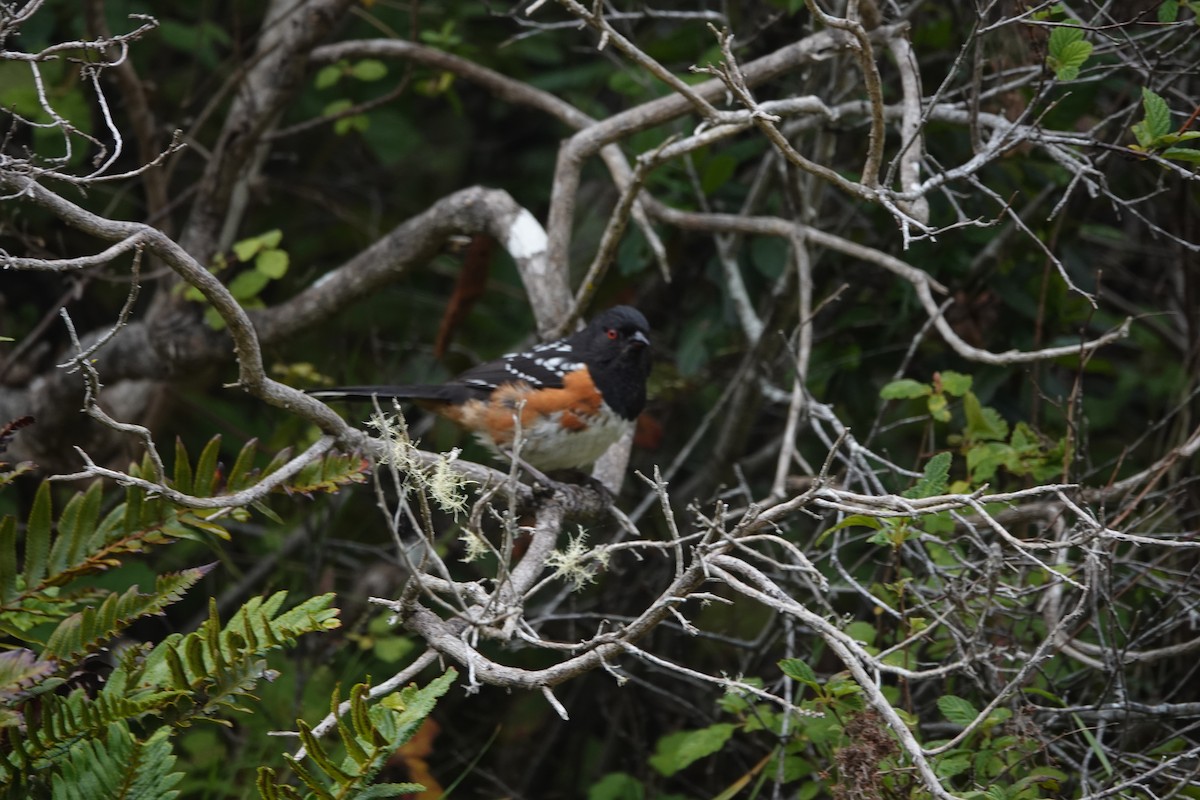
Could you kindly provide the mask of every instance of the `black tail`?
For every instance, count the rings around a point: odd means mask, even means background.
[[[350,386],[308,390],[307,394],[327,400],[370,401],[374,396],[385,400],[389,398],[443,401],[451,402],[455,400],[453,388],[442,385],[409,385],[405,386],[368,385],[364,386]]]

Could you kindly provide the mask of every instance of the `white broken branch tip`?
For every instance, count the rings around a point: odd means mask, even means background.
[[[527,210],[522,208],[509,226],[505,240],[505,247],[514,259],[529,259],[545,254],[548,244],[547,233],[539,221]]]

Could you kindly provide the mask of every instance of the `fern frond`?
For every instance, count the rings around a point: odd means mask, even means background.
[[[0,708],[12,706],[29,694],[29,690],[54,673],[58,664],[52,660],[40,658],[32,651],[24,648],[20,648],[0,653]],[[0,727],[4,727],[5,721],[0,717]]]
[[[80,688],[65,696],[46,694],[41,697],[36,709],[27,703],[24,731],[9,728],[10,758],[26,772],[39,772],[56,763],[80,742],[101,737],[114,724],[136,719],[148,714],[160,714],[184,693],[173,691],[149,693],[135,699],[102,693],[92,699]]]
[[[24,576],[26,586],[38,586],[46,575],[50,550],[52,511],[51,506],[50,487],[48,483],[43,482],[36,493],[34,503],[26,526],[25,545]]]
[[[187,692],[190,700],[179,705],[175,712],[175,722],[182,724],[195,717],[217,719],[224,710],[244,710],[240,699],[249,695],[260,680],[273,677],[273,672],[267,668],[264,656],[270,651],[290,644],[305,633],[339,627],[338,609],[331,607],[333,594],[311,598],[284,613],[278,613],[287,595],[284,591],[267,598],[255,598],[249,601],[222,627],[214,602],[210,606],[210,616],[194,633],[170,635],[150,651],[140,663],[124,661],[110,678],[106,691],[111,687],[126,693],[151,692],[173,689]]]
[[[345,754],[339,762],[303,721],[298,721],[297,728],[306,753],[306,759],[303,763],[285,755],[297,778],[316,798],[388,798],[425,790],[420,784],[371,784],[395,751],[412,737],[457,676],[456,670],[451,669],[422,688],[411,685],[374,705],[369,704],[369,687],[364,684],[355,685],[350,692],[350,713],[338,723],[337,729]],[[287,800],[299,796],[288,786],[277,784],[273,770],[261,768],[258,775],[258,789],[263,800]],[[330,706],[336,710],[339,704],[339,692],[335,688]]]
[[[19,590],[17,582],[17,532],[15,519],[9,515],[0,519],[0,601],[5,604],[17,594]]]
[[[173,484],[176,489],[185,492],[189,492],[193,485],[193,474],[187,449],[181,438],[177,436],[175,446],[175,462],[173,478]]]
[[[170,741],[171,728],[160,728],[143,742],[136,739],[125,724],[118,722],[109,726],[104,736],[78,742],[59,765],[52,777],[52,800],[172,800],[180,794],[174,788],[183,777],[183,772],[171,772],[176,759],[172,753]]]
[[[97,528],[100,515],[102,495],[100,482],[95,482],[85,492],[74,495],[64,508],[57,522],[57,534],[50,552],[48,570],[50,575],[58,575],[69,565],[77,564],[86,556],[93,535]]]
[[[220,434],[211,438],[201,453],[194,470],[194,480],[190,490],[193,495],[199,497],[210,497],[215,493],[220,479],[218,458],[221,439]]]
[[[47,640],[43,654],[62,660],[68,660],[93,651],[139,618],[160,613],[168,606],[182,598],[184,593],[208,573],[215,565],[211,564],[157,577],[153,594],[140,594],[136,584],[122,594],[111,593],[99,606],[85,608],[62,621]]]
[[[191,528],[203,528],[215,533],[215,526],[175,507],[163,498],[147,498],[142,490],[132,487],[126,489],[126,501],[101,519],[102,492],[99,483],[69,499],[59,519],[55,522],[48,482],[39,488],[25,528],[23,564],[18,569],[18,541],[16,521],[9,516],[0,520],[0,624],[7,632],[23,626],[3,617],[21,612],[43,614],[38,622],[66,617],[78,610],[70,604],[71,597],[52,590],[65,586],[80,577],[118,567],[123,556],[145,551],[149,546],[163,544],[179,538],[198,538]]]
[[[366,482],[368,465],[361,457],[336,453],[330,453],[307,465],[283,487],[290,493],[298,493],[307,496],[319,491],[324,492],[335,492],[341,487],[349,484]]]

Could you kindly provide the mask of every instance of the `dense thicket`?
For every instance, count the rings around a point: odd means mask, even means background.
[[[581,5],[308,0],[183,4],[169,10],[135,0],[30,0],[0,8],[0,101],[5,113],[0,240],[0,424],[8,423],[0,497],[1,771],[11,796],[98,796],[128,777],[148,796],[279,797],[324,786],[367,798],[370,782],[416,782],[479,797],[1200,797],[1196,549],[1200,291],[1198,4],[1186,1],[943,4],[865,0]],[[405,426],[359,407],[333,410],[296,390],[333,384],[430,382],[545,337],[620,301],[650,318],[657,361],[634,443],[597,467],[598,482],[530,490],[461,432],[410,409]],[[341,729],[327,719],[331,696],[346,702]],[[288,763],[302,743],[315,758]]]

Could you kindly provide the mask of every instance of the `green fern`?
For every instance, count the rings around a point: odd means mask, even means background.
[[[287,492],[310,495],[316,492],[335,492],[343,486],[353,483],[362,483],[366,481],[367,464],[361,457],[336,453],[331,453],[307,465],[287,485]]]
[[[111,593],[99,606],[85,608],[62,621],[47,640],[43,655],[62,660],[68,660],[93,651],[137,619],[162,612],[165,607],[179,600],[191,587],[208,573],[214,565],[208,565],[158,577],[153,594],[141,594],[135,584],[122,594]]]
[[[23,564],[19,564],[16,520],[9,516],[0,521],[0,624],[7,634],[30,641],[19,632],[49,619],[68,617],[79,609],[72,596],[55,590],[83,576],[119,567],[122,557],[180,538],[197,538],[186,526],[201,527],[188,512],[174,507],[162,498],[147,498],[142,490],[132,487],[126,490],[126,500],[101,519],[102,488],[98,482],[70,499],[55,522],[49,483],[41,484],[25,526]],[[22,612],[35,616],[33,622],[22,618]]]
[[[8,759],[0,758],[0,785],[16,778],[48,781],[44,773],[55,774],[64,757],[85,742],[102,738],[113,725],[155,716],[175,726],[163,730],[176,730],[200,718],[228,724],[221,716],[231,711],[246,711],[243,702],[261,680],[275,677],[265,662],[265,653],[293,642],[304,633],[338,627],[338,610],[330,607],[333,595],[314,597],[285,612],[278,613],[286,597],[282,591],[269,598],[251,600],[222,628],[213,603],[208,620],[194,633],[169,637],[157,646],[133,646],[127,649],[102,689],[92,698],[79,688],[65,696],[44,695],[36,708],[29,706],[24,715],[24,730],[8,727]],[[34,668],[26,658],[26,672]]]
[[[173,788],[183,777],[183,772],[171,772],[176,760],[171,749],[169,728],[160,728],[143,741],[137,740],[122,721],[109,725],[105,736],[79,742],[69,751],[60,771],[52,779],[52,800],[171,800],[180,794]]]
[[[172,771],[171,735],[200,719],[226,724],[229,713],[246,710],[245,703],[262,680],[274,678],[265,656],[306,633],[334,629],[340,624],[330,595],[310,598],[284,611],[285,592],[249,601],[223,626],[212,602],[208,620],[194,633],[176,634],[157,644],[126,644],[115,653],[116,665],[101,689],[89,693],[81,688],[65,691],[85,658],[99,652],[139,618],[160,613],[184,596],[213,566],[199,567],[157,577],[152,591],[143,593],[136,585],[117,592],[86,584],[78,579],[117,568],[131,555],[184,538],[211,543],[212,537],[229,537],[218,515],[248,517],[248,509],[187,509],[136,487],[125,488],[123,503],[106,502],[106,490],[100,482],[70,496],[57,514],[49,483],[39,487],[23,525],[11,516],[0,517],[0,630],[14,641],[0,657],[0,799],[40,797],[69,798],[174,798],[180,776]],[[193,464],[180,443],[170,485],[198,497],[249,486],[262,476],[254,470],[255,443],[243,447],[226,481],[219,463],[219,439],[212,439]],[[315,475],[332,486],[348,479],[350,460],[340,456],[320,462]],[[158,478],[147,458],[128,470],[136,477]],[[286,487],[293,491],[312,491],[313,474]],[[287,461],[283,454],[265,468],[268,473]]]
[[[138,662],[123,661],[109,678],[104,692],[126,693],[155,692],[172,687],[186,690],[189,696],[174,709],[171,718],[177,724],[186,724],[195,718],[205,718],[228,724],[218,717],[226,711],[245,711],[242,701],[260,680],[275,677],[267,667],[264,656],[268,651],[292,644],[301,634],[337,628],[339,610],[331,607],[333,594],[312,597],[284,613],[277,613],[286,598],[286,592],[279,592],[267,599],[255,598],[246,603],[222,629],[214,601],[210,601],[210,617],[194,633],[170,635]]]
[[[7,756],[8,764],[21,774],[43,778],[43,774],[60,766],[65,755],[80,743],[102,737],[112,725],[159,713],[186,693],[178,691],[158,692],[133,699],[102,693],[92,699],[80,688],[65,696],[47,694],[40,697],[37,707],[26,709],[24,731],[8,728],[8,738],[11,749]]]
[[[38,692],[46,680],[56,672],[58,665],[55,661],[38,657],[33,651],[23,648],[0,652],[0,729],[21,724],[21,716],[14,710],[17,705]]]
[[[411,685],[373,705],[369,704],[369,686],[360,683],[351,689],[349,714],[338,718],[337,730],[344,755],[337,760],[303,721],[298,721],[298,730],[307,755],[303,762],[284,755],[296,776],[310,791],[304,796],[293,787],[278,782],[276,772],[267,766],[259,769],[257,785],[263,800],[299,800],[304,797],[326,800],[389,798],[425,790],[420,784],[371,784],[393,753],[412,737],[457,676],[456,670],[451,669],[423,688]],[[339,692],[335,690],[331,699],[331,708],[335,715],[340,704]]]

